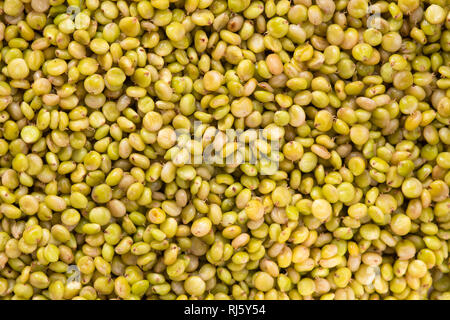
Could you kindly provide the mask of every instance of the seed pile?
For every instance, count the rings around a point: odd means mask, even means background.
[[[346,0],[139,0],[1,0],[0,13],[0,299],[450,299],[449,247],[450,243],[450,2],[446,0],[404,0],[388,1]],[[212,145],[222,159],[233,155],[240,163],[195,163],[191,160]],[[254,142],[258,161],[250,163],[248,142]],[[224,132],[231,129],[244,131],[238,138]],[[276,142],[280,150],[270,148]]]

